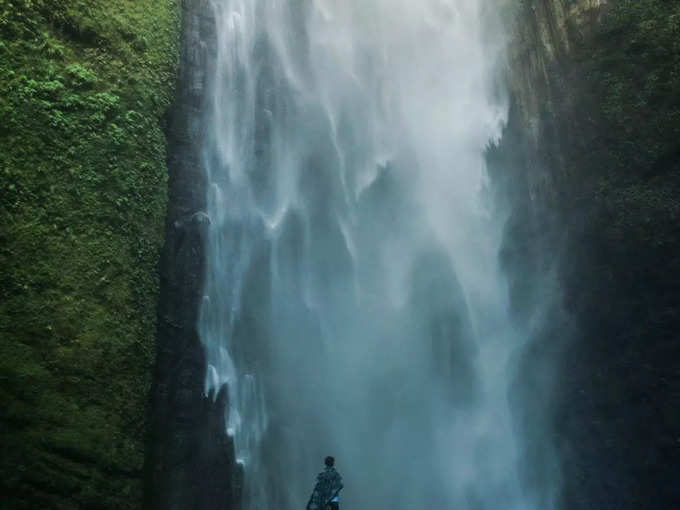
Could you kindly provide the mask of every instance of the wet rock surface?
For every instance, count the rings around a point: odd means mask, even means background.
[[[208,71],[214,63],[215,31],[211,5],[207,0],[184,0],[183,5],[183,32],[179,78],[176,100],[170,116],[168,134],[169,202],[166,226],[166,239],[160,266],[161,286],[158,314],[157,354],[150,420],[152,424],[148,440],[147,475],[145,507],[156,510],[182,509],[211,510],[225,510],[235,508],[239,495],[240,471],[235,462],[233,442],[226,433],[225,416],[227,392],[224,386],[217,395],[204,396],[205,356],[196,330],[204,277],[204,235],[210,220],[205,213],[206,182],[201,157],[204,113],[206,109],[206,92],[210,87]]]

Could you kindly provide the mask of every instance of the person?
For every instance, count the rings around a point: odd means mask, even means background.
[[[327,456],[324,461],[326,469],[317,475],[317,481],[307,506],[307,510],[326,510],[330,507],[330,510],[339,510],[339,492],[344,487],[341,476],[336,470],[334,466],[336,460],[331,456]]]

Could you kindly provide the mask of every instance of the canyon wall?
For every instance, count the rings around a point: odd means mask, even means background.
[[[171,103],[178,52],[179,12],[176,0],[10,0],[0,3],[0,383],[2,445],[0,476],[1,508],[76,508],[133,509],[141,506],[147,402],[151,384],[158,289],[157,264],[162,243],[167,196],[166,141],[163,130],[165,113]]]
[[[511,294],[517,322],[535,336],[523,355],[515,393],[518,422],[528,437],[535,438],[543,426],[554,449],[550,454],[530,441],[526,442],[527,461],[538,460],[525,474],[527,485],[536,487],[553,478],[559,508],[625,509],[674,507],[680,503],[680,490],[675,483],[680,450],[680,375],[678,369],[680,318],[680,171],[680,3],[676,1],[638,0],[589,1],[533,0],[512,7],[515,18],[509,51],[510,119],[501,143],[489,150],[489,167],[496,194],[510,211],[501,257],[511,282]]]

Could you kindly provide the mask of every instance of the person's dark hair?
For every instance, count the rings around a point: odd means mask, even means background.
[[[325,465],[330,467],[334,466],[335,459],[331,456],[327,456],[325,459]]]

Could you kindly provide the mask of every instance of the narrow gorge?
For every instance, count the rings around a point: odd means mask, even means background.
[[[679,506],[680,410],[680,278],[680,2],[674,0],[36,0],[0,0],[0,267],[0,347],[3,443],[0,508],[211,510],[295,509],[306,504],[325,455],[334,455],[345,482],[341,507],[452,508],[466,510],[664,509]]]

